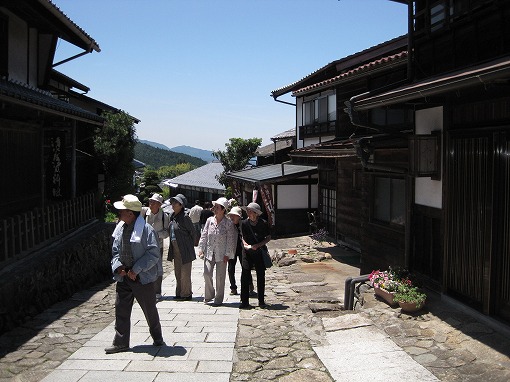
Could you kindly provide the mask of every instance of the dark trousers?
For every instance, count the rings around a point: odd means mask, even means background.
[[[252,267],[255,267],[257,278],[257,292],[259,304],[264,304],[265,282],[265,266],[261,254],[256,253],[252,253],[244,252],[242,259],[241,288],[241,304],[249,304],[249,294],[250,284],[253,284],[252,276],[251,271]]]
[[[158,277],[154,284],[155,288],[155,293],[161,295],[162,293],[162,287],[163,275],[159,276]],[[163,254],[163,249],[161,246],[160,251],[161,260],[162,262]]]
[[[122,282],[117,282],[116,287],[115,320],[115,336],[113,342],[113,346],[129,346],[130,340],[131,318],[132,308],[135,297],[144,314],[149,327],[149,331],[154,341],[161,341],[163,340],[158,311],[156,307],[156,300],[154,292],[154,282],[142,285],[139,281],[133,281],[126,276]]]
[[[230,259],[228,262],[228,273],[230,284],[230,289],[233,290],[237,290],[237,286],[235,278],[235,267],[237,262],[237,258],[239,257],[241,263],[241,259],[240,256],[235,255],[234,259]],[[250,291],[254,289],[252,276],[250,271],[249,275],[250,279],[249,283]]]

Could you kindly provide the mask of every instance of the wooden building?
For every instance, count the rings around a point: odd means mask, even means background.
[[[315,166],[318,171],[318,187],[316,212],[320,220],[319,224],[327,230],[331,238],[359,251],[363,240],[362,222],[363,216],[363,173],[362,160],[359,154],[365,141],[377,133],[375,129],[350,120],[349,115],[344,112],[345,102],[361,92],[368,92],[389,83],[401,81],[406,78],[407,64],[407,36],[402,36],[330,63],[291,85],[272,91],[275,100],[289,92],[296,100],[296,149],[290,152],[292,163],[298,165]],[[389,113],[379,116],[381,121],[394,120],[402,123],[408,116]],[[393,245],[401,241],[388,236],[389,253],[394,251]],[[391,152],[383,152],[386,157]]]
[[[400,0],[409,10],[407,81],[352,97],[347,106],[353,122],[378,129],[381,136],[365,140],[360,146],[366,156],[362,256],[365,273],[378,266],[401,264],[423,275],[428,285],[488,315],[510,321],[510,148],[510,2],[500,0],[458,1]],[[390,230],[399,233],[395,252],[383,241]],[[401,124],[379,118],[390,113],[411,116]],[[387,199],[383,206],[379,200],[383,196]],[[382,231],[384,221],[388,223],[387,230]]]
[[[14,1],[0,0],[0,145],[0,165],[5,174],[0,189],[0,263],[18,258],[96,218],[101,194],[102,166],[94,156],[93,139],[96,129],[104,125],[104,120],[99,114],[108,106],[81,94],[89,91],[88,87],[54,69],[61,64],[100,49],[96,41],[77,25],[49,0],[20,0]],[[83,52],[60,62],[55,62],[55,52],[60,40],[74,45]]]

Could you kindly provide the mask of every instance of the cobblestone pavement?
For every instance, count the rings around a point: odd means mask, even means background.
[[[364,307],[354,312],[345,312],[341,310],[345,277],[358,275],[358,268],[351,261],[357,256],[352,252],[336,246],[323,249],[333,255],[333,259],[317,263],[297,263],[291,266],[270,268],[266,275],[266,301],[270,306],[266,309],[241,310],[238,328],[231,381],[333,381],[332,377],[312,348],[328,345],[325,321],[340,318],[352,326],[361,320],[381,330],[416,361],[430,371],[441,381],[510,381],[510,337],[497,331],[493,327],[433,295],[428,299],[426,311],[415,315],[407,315],[375,298],[371,290],[364,293]],[[76,294],[71,299],[55,305],[22,326],[0,336],[0,381],[40,381],[91,338],[114,320],[113,310],[115,297],[114,284],[106,282],[95,287]],[[306,242],[306,237],[271,241],[271,250],[293,248]],[[172,264],[165,261],[165,276],[172,274]],[[258,305],[255,297],[253,305]]]

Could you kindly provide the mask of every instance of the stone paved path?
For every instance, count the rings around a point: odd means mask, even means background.
[[[346,277],[359,274],[356,266],[349,265],[354,253],[337,247],[323,249],[333,254],[333,259],[318,263],[299,263],[286,267],[274,267],[267,271],[266,301],[270,304],[269,309],[238,310],[227,305],[223,308],[239,314],[236,337],[231,350],[232,364],[231,381],[321,381],[346,380],[340,375],[351,366],[350,380],[375,364],[370,353],[376,342],[373,337],[377,335],[392,348],[385,351],[404,356],[424,376],[444,381],[510,381],[510,339],[507,326],[500,326],[485,322],[431,294],[427,303],[427,309],[417,315],[406,315],[376,299],[371,290],[364,294],[365,303],[362,309],[350,313],[339,310],[343,296],[343,284]],[[69,357],[106,328],[104,341],[110,341],[111,325],[113,321],[114,284],[105,283],[77,294],[70,300],[57,304],[21,327],[0,336],[0,381],[39,381],[67,362]],[[293,238],[271,242],[272,248],[293,248],[304,243],[307,239]],[[353,347],[335,354],[335,345],[349,343],[349,338],[353,338],[350,344],[356,344],[356,338],[365,339],[367,343],[359,344],[356,354]],[[184,338],[167,338],[182,351],[189,349]],[[150,353],[144,342],[149,338],[138,338],[142,357]],[[165,275],[171,275],[171,263],[165,262]],[[391,369],[379,364],[375,369],[387,373]],[[196,335],[190,325],[183,337]],[[228,301],[234,305],[240,297],[231,296]],[[169,357],[177,361],[184,354],[173,354]],[[390,380],[403,380],[395,372]],[[214,371],[217,377],[223,374],[222,369]],[[197,300],[189,303],[204,308]],[[202,286],[201,277],[193,283]],[[171,282],[172,275],[164,283]],[[193,367],[198,367],[198,358]]]

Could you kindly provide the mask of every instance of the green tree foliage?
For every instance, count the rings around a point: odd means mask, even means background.
[[[224,170],[217,178],[220,184],[221,184],[228,188],[228,181],[225,174],[229,172],[242,170],[246,166],[250,159],[254,156],[257,149],[260,145],[263,139],[257,138],[244,139],[240,138],[230,138],[230,142],[225,144],[227,150],[223,151],[222,150],[214,151],[212,155],[222,163]]]
[[[158,186],[161,180],[159,176],[157,171],[153,170],[145,170],[142,180],[142,184],[140,188],[139,198],[143,205],[148,205],[148,201],[151,196],[155,193],[161,193],[162,189]]]
[[[123,195],[133,192],[133,179],[134,169],[133,164],[134,152],[134,148],[136,141],[136,133],[134,125],[134,120],[124,110],[117,113],[105,112],[103,115],[105,122],[103,126],[96,129],[94,139],[94,147],[97,155],[103,165],[105,173],[105,193],[110,200],[119,200]]]
[[[199,167],[206,164],[204,160],[188,155],[154,147],[150,145],[139,142],[137,142],[135,146],[135,155],[136,159],[144,163],[150,168],[157,169],[163,166],[171,166],[183,163],[189,163],[196,167]]]
[[[173,178],[180,175],[190,171],[196,168],[196,167],[189,163],[181,163],[176,165],[168,166],[164,166],[160,167],[157,171],[160,178],[160,179],[164,179]]]

